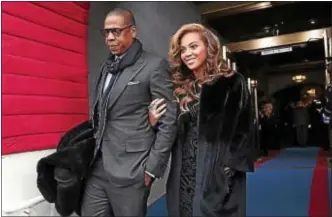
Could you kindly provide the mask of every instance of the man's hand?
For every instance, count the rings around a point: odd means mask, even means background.
[[[144,182],[146,187],[150,187],[153,181],[153,178],[147,174],[145,172]]]
[[[229,193],[232,191],[232,185],[233,179],[232,179],[235,174],[235,170],[231,169],[233,168],[228,167],[224,167],[224,171],[227,178],[228,187],[227,185],[226,188],[226,192]]]
[[[224,171],[227,177],[228,178],[232,178],[234,176],[235,172],[234,170],[229,167],[224,167]]]

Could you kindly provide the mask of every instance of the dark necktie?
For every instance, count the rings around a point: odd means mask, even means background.
[[[121,58],[119,57],[115,57],[115,60],[111,62],[107,63],[108,71],[110,73],[113,75],[117,74],[120,70],[119,71],[119,66]]]
[[[115,61],[114,61],[107,66],[108,68],[108,73],[112,74],[112,76],[107,87],[106,88],[103,94],[103,100],[101,101],[105,102],[108,94],[114,85],[116,79],[118,75],[119,70],[119,66],[120,58],[116,56]]]

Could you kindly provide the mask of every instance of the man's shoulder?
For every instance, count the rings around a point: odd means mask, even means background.
[[[155,53],[150,52],[146,51],[143,51],[142,54],[142,58],[144,58],[146,60],[147,64],[151,66],[152,67],[157,67],[164,64],[168,64],[168,61],[166,59]]]

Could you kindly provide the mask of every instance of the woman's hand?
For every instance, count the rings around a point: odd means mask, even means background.
[[[158,98],[154,100],[153,100],[150,105],[149,108],[149,122],[151,126],[155,127],[157,124],[162,115],[166,112],[166,103],[162,103],[164,102],[164,99],[162,98]]]

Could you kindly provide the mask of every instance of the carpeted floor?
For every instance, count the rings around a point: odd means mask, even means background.
[[[248,173],[247,188],[247,216],[308,216],[312,217],[317,216],[324,216],[329,217],[331,213],[332,193],[332,178],[331,169],[328,168],[325,152],[317,148],[309,147],[307,148],[291,148],[283,150],[279,154],[273,153],[271,157],[264,161],[256,163],[256,169],[255,173]],[[164,196],[149,207],[148,216],[168,216]]]
[[[329,193],[330,205],[330,216],[332,217],[332,183],[331,185],[332,181],[332,168],[329,168],[329,191],[330,195]]]

